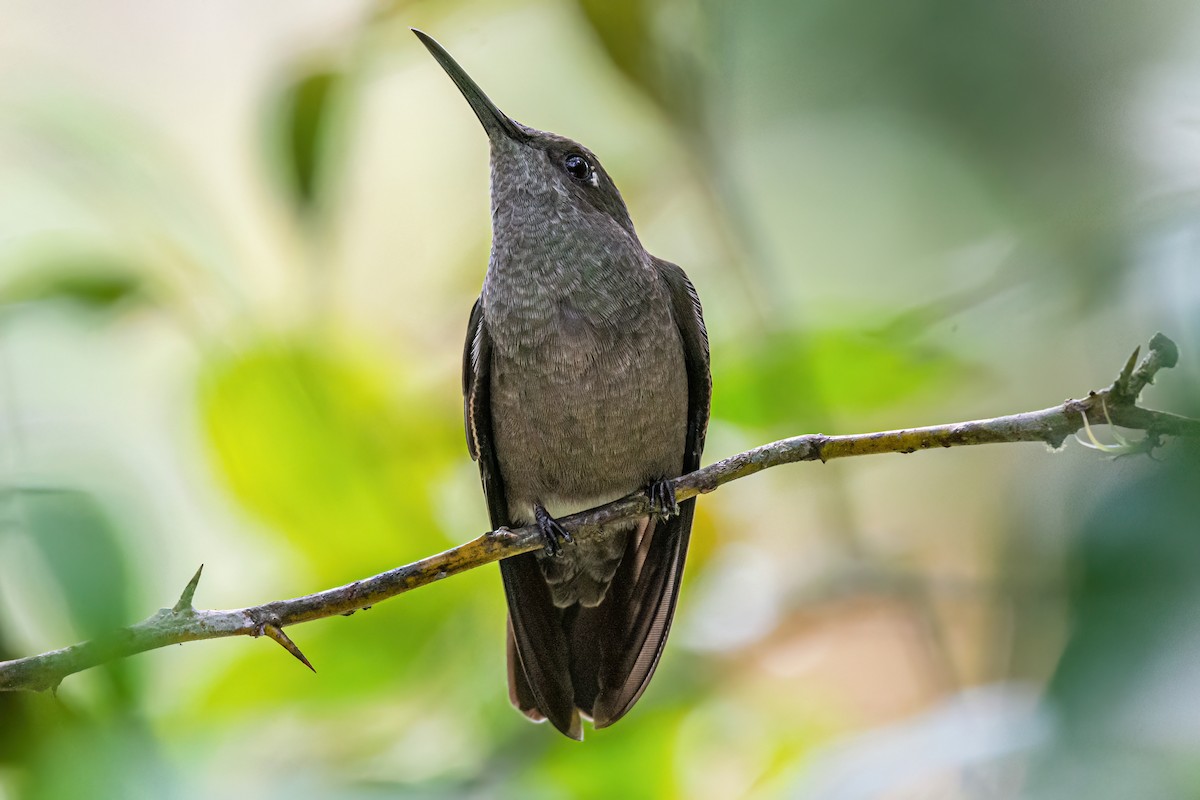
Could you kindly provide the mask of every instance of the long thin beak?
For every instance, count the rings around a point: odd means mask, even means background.
[[[411,28],[412,32],[417,36],[459,89],[481,122],[490,139],[494,140],[499,136],[512,140],[521,141],[527,138],[524,132],[492,102],[475,82],[437,41],[418,29]]]

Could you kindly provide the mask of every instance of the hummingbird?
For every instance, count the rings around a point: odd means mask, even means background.
[[[711,389],[708,340],[698,295],[682,268],[648,254],[639,240],[620,192],[593,152],[571,139],[523,125],[504,114],[441,45],[423,32],[412,29],[476,113],[489,139],[492,248],[481,292],[470,313],[462,363],[465,426],[469,453],[477,461],[491,522],[495,529],[537,524],[546,546],[499,562],[508,606],[507,663],[510,701],[532,721],[548,721],[567,737],[583,740],[582,717],[601,729],[621,719],[643,694],[660,660],[674,614],[693,520],[695,498],[676,503],[672,479],[698,469],[709,416]],[[636,521],[610,524],[574,537],[556,520],[639,491],[648,492],[654,513]]]

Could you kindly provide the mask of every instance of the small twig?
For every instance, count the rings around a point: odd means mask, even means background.
[[[311,669],[311,664],[283,632],[283,627],[337,615],[347,615],[413,589],[501,559],[540,548],[544,543],[536,525],[493,531],[447,551],[350,584],[309,595],[235,610],[199,610],[191,607],[201,571],[192,578],[175,606],[101,639],[26,658],[0,662],[0,690],[52,690],[67,676],[109,661],[171,644],[240,635],[269,637]],[[1111,386],[1050,408],[990,419],[849,436],[804,435],[778,441],[725,459],[674,480],[676,498],[681,501],[714,490],[727,483],[781,464],[885,453],[907,453],[936,448],[1008,442],[1041,441],[1056,449],[1086,425],[1108,424],[1146,432],[1144,450],[1154,449],[1165,435],[1200,437],[1200,421],[1136,406],[1137,397],[1161,369],[1177,364],[1178,350],[1170,339],[1158,333],[1151,341],[1148,354],[1138,363],[1136,350]],[[644,492],[559,520],[568,531],[582,533],[606,523],[645,516],[653,511]]]

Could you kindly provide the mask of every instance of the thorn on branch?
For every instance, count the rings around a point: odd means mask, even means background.
[[[179,599],[172,609],[173,613],[181,613],[193,608],[193,600],[203,569],[202,563],[183,591]]]
[[[285,634],[281,628],[273,624],[264,624],[261,630],[264,635],[276,642],[307,667],[315,674],[316,670],[302,652],[289,637]]]
[[[1129,388],[1130,383],[1141,349],[1139,344],[1131,354],[1120,373],[1117,380],[1117,384],[1121,389],[1122,392],[1127,392]]]

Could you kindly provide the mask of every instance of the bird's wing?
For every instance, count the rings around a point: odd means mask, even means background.
[[[681,336],[689,385],[687,438],[683,469],[685,474],[699,469],[709,419],[712,387],[710,368],[709,344],[700,301],[696,290],[681,268],[669,262],[655,259],[654,264],[670,290],[673,315]]]
[[[628,548],[603,604],[594,609],[583,609],[573,631],[574,636],[597,637],[613,644],[600,652],[597,679],[599,690],[592,707],[592,717],[597,728],[615,723],[632,707],[645,689],[661,657],[675,609],[694,513],[694,497],[680,504],[680,514],[667,520],[650,519],[630,537]],[[711,390],[708,341],[699,298],[683,270],[674,264],[655,259],[655,268],[670,291],[671,310],[681,339],[688,381],[688,415],[683,470],[684,474],[698,469],[709,417]]]
[[[582,728],[572,689],[568,662],[569,656],[561,622],[561,612],[554,604],[533,552],[504,559],[500,564],[510,615],[508,630],[508,662],[510,697],[514,705],[534,721],[548,720],[563,733],[576,739],[582,739]],[[495,450],[490,397],[492,345],[482,313],[481,302],[477,300],[470,315],[463,359],[464,418],[469,451],[478,464],[493,528],[511,525],[504,488]]]

